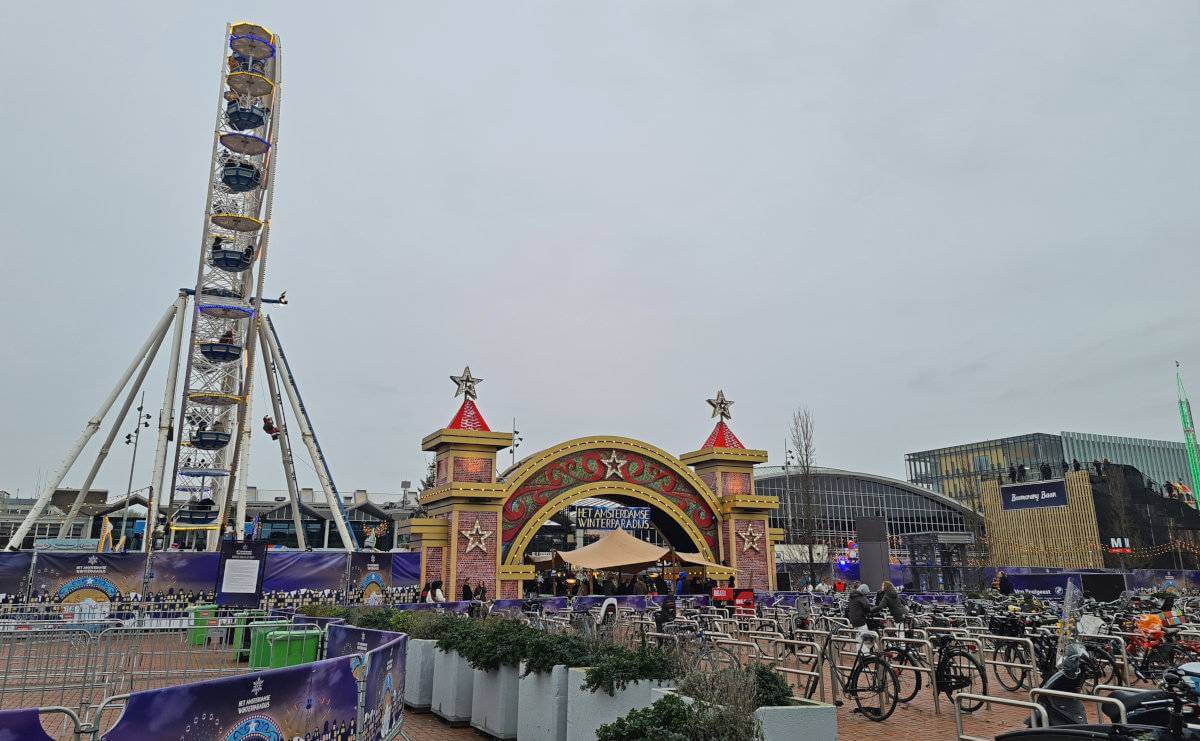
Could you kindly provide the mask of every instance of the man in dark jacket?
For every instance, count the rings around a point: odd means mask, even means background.
[[[846,616],[852,628],[866,628],[872,608],[869,598],[870,589],[865,583],[860,585],[850,596],[846,612]]]

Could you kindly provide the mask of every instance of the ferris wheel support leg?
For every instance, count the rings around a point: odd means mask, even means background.
[[[238,525],[236,531],[237,540],[244,540],[246,516],[247,482],[248,474],[248,457],[251,440],[251,428],[250,424],[251,412],[251,399],[248,393],[245,402],[245,418],[241,426],[241,444],[235,493],[236,499],[236,521]]]
[[[86,424],[59,467],[51,476],[27,515],[10,538],[8,548],[17,551],[36,521],[42,515],[52,496],[86,445],[99,428],[104,418],[112,407],[121,391],[129,381],[152,347],[157,347],[165,333],[175,310],[175,306],[173,302],[157,324],[119,380],[117,384],[102,403],[98,411]]]
[[[267,338],[272,360],[281,372],[281,377],[303,439],[324,492],[330,509],[330,514],[334,521],[342,541],[343,548],[349,551],[358,549],[357,540],[349,529],[344,513],[344,505],[340,500],[324,457],[317,442],[290,368],[280,346],[277,334],[269,317],[265,317],[266,329],[263,333]]]
[[[160,412],[158,426],[158,435],[150,490],[148,498],[148,510],[142,546],[143,551],[148,552],[152,549],[164,481],[168,442],[174,422],[173,416],[177,379],[182,348],[184,319],[187,307],[187,293],[181,290],[175,304],[174,330],[168,369],[164,390],[163,402]]]
[[[260,332],[259,337],[274,417],[278,434],[282,463],[289,493],[290,508],[297,539],[298,549],[305,550],[307,546],[299,504],[299,494],[291,445],[283,415],[283,409],[276,376],[277,369],[273,360],[265,332]]]
[[[60,527],[58,537],[63,538],[69,537],[72,526],[91,487],[110,451],[111,447],[135,400],[154,361],[166,333],[162,332],[145,355],[137,374],[119,410],[115,416],[110,429],[89,471]],[[138,424],[140,428],[141,420],[139,416]],[[127,500],[126,509],[130,505]]]

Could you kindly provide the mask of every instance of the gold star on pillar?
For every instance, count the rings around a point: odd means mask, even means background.
[[[469,553],[473,548],[477,548],[483,553],[487,554],[486,539],[493,535],[493,531],[483,531],[480,520],[477,518],[473,527],[469,530],[460,531],[461,535],[468,539],[468,543],[464,553]]]
[[[759,544],[760,535],[753,527],[753,523],[747,522],[746,529],[744,532],[737,532],[738,536],[743,539],[743,552],[751,550],[760,551]]]

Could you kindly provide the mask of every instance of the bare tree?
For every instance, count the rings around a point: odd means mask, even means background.
[[[810,583],[816,583],[816,575],[813,562],[815,557],[815,523],[813,477],[813,470],[815,466],[815,424],[811,410],[806,407],[799,407],[793,412],[790,428],[790,433],[796,465],[799,470],[799,496],[802,508],[801,517],[800,538],[806,546]]]

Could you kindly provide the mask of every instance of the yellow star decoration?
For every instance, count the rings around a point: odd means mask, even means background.
[[[753,529],[753,525],[748,521],[745,532],[737,532],[738,536],[742,538],[743,542],[743,552],[751,550],[760,551],[759,542],[760,534]]]
[[[487,553],[486,540],[488,537],[492,536],[494,531],[483,531],[480,520],[477,518],[473,527],[469,530],[460,531],[461,535],[468,539],[468,543],[464,552],[468,553],[474,548],[478,548],[482,553]]]

